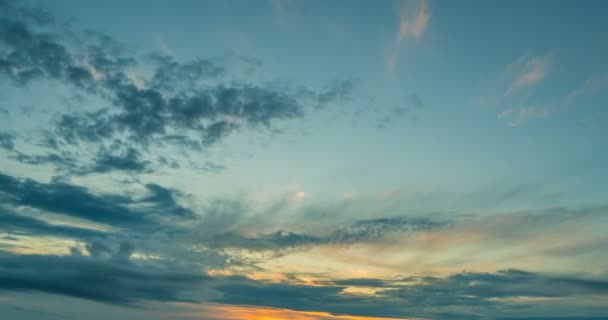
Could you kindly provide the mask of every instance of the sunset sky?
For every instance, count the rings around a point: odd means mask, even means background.
[[[249,1],[85,0],[0,1],[0,320],[74,319],[251,320],[385,320],[408,319],[595,320],[608,318],[608,1],[592,0],[479,1],[255,0]]]

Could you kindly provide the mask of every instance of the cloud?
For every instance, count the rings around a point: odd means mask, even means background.
[[[52,236],[79,239],[105,238],[106,234],[107,233],[96,230],[65,225],[52,224],[42,220],[33,217],[20,214],[16,214],[5,208],[0,206],[0,230],[8,233],[14,235]]]
[[[585,97],[590,96],[604,92],[608,89],[608,73],[604,73],[602,74],[597,74],[592,76],[587,79],[575,89],[567,95],[562,99],[561,104],[565,106],[569,106],[572,104],[578,99]]]
[[[137,305],[144,301],[177,301],[190,302],[195,301],[195,297],[187,294],[202,285],[205,280],[205,275],[173,269],[168,269],[157,266],[142,266],[128,260],[101,259],[76,255],[66,256],[38,255],[18,255],[0,251],[0,290],[25,291],[36,291],[64,295],[113,304],[124,305]],[[127,248],[122,246],[116,254],[121,256]]]
[[[288,18],[288,10],[292,3],[290,0],[271,0],[271,3],[275,16],[280,24],[284,24],[287,22]]]
[[[8,150],[10,151],[14,149],[14,142],[16,137],[14,133],[10,132],[0,131],[0,148],[3,149]]]
[[[98,196],[91,193],[86,188],[64,183],[40,183],[31,179],[21,179],[0,173],[0,194],[6,203],[11,203],[17,205],[22,205],[42,210],[59,213],[82,218],[97,222],[106,223],[113,225],[124,225],[142,223],[146,220],[142,217],[120,204],[128,202],[128,198],[120,196]]]
[[[521,124],[530,120],[541,118],[546,118],[552,111],[546,107],[526,106],[524,107],[507,109],[502,112],[498,115],[498,118],[507,122],[511,126],[517,126]]]
[[[329,242],[336,243],[352,243],[384,238],[393,234],[400,234],[428,230],[439,229],[447,224],[444,222],[440,222],[425,218],[395,217],[397,218],[384,218],[364,220],[358,221],[347,227],[339,229],[331,233],[329,237]]]
[[[166,188],[157,184],[146,184],[145,186],[149,192],[151,194],[138,201],[141,203],[147,205],[148,210],[151,209],[156,212],[162,212],[176,216],[190,218],[194,218],[196,215],[191,209],[183,207],[178,203],[178,199],[183,197],[185,195],[176,189]]]
[[[395,72],[401,49],[403,43],[409,39],[419,40],[422,36],[427,27],[430,17],[430,12],[428,6],[428,2],[425,0],[417,0],[415,1],[402,1],[398,2],[397,14],[399,15],[399,26],[386,63],[388,73],[392,76]]]
[[[222,293],[222,297],[213,301],[229,304],[260,306],[306,311],[320,310],[342,315],[406,318],[475,319],[496,318],[498,309],[504,317],[527,319],[546,316],[554,314],[555,306],[546,302],[552,299],[583,298],[588,295],[600,295],[608,293],[608,281],[571,277],[558,277],[519,270],[510,269],[489,273],[465,272],[454,274],[444,278],[432,277],[405,277],[389,280],[367,279],[350,279],[326,282],[322,285],[309,286],[297,284],[265,282],[238,277],[225,278],[213,287]],[[344,288],[353,287],[373,287],[378,291],[372,295],[360,295],[344,294]],[[581,314],[580,310],[571,315],[592,317],[595,313],[592,311]],[[519,304],[512,304],[505,302],[510,299],[523,298]],[[566,300],[560,300],[561,305],[571,303]],[[521,309],[528,311],[521,316]]]
[[[201,80],[206,79],[215,79],[226,72],[225,68],[217,64],[210,60],[198,58],[186,63],[181,63],[177,61],[171,56],[166,54],[164,55],[154,53],[149,55],[149,59],[154,63],[155,67],[154,74],[150,80],[150,86],[158,89],[167,90],[175,90],[178,85],[184,86],[191,89]]]
[[[415,4],[411,3],[401,3],[401,7],[399,11],[400,20],[399,29],[397,36],[398,41],[402,41],[410,36],[415,39],[419,39],[426,28],[430,17],[428,10],[428,5],[426,1],[421,1]],[[409,12],[414,8],[417,8],[414,13]]]
[[[357,221],[345,227],[337,228],[323,236],[315,236],[282,230],[253,237],[246,237],[238,233],[237,230],[225,233],[217,233],[209,242],[215,247],[222,248],[234,248],[258,251],[274,251],[279,255],[288,253],[286,249],[305,249],[315,245],[325,245],[330,244],[347,245],[380,240],[398,235],[402,236],[418,232],[436,230],[445,227],[447,223],[424,218],[396,217],[364,220]]]
[[[422,99],[419,95],[415,94],[413,94],[409,96],[410,103],[411,102],[415,107],[419,108],[423,108],[425,105]]]
[[[178,205],[174,198],[178,196],[177,191],[150,184],[146,187],[151,194],[141,199],[135,199],[129,196],[113,194],[95,194],[86,188],[62,182],[41,183],[32,179],[22,179],[0,173],[0,197],[5,205],[27,207],[41,211],[65,215],[118,227],[127,227],[133,229],[152,227],[163,217],[174,217],[193,218],[194,214],[190,210]]]
[[[347,100],[350,98],[354,88],[355,83],[351,80],[341,80],[332,82],[326,89],[318,94],[318,100],[320,105],[325,105],[334,101],[338,101]]]
[[[534,86],[545,78],[549,72],[552,62],[552,57],[548,55],[546,56],[540,56],[532,57],[524,56],[520,58],[515,62],[507,67],[510,72],[514,73],[514,78],[508,85],[504,95],[509,96],[521,90]]]
[[[301,86],[294,89],[282,84],[240,81],[228,72],[226,67],[208,59],[196,58],[187,62],[181,62],[166,54],[150,53],[141,59],[125,53],[119,44],[106,35],[67,27],[57,22],[39,19],[32,10],[2,2],[3,13],[0,17],[0,72],[18,86],[25,86],[33,81],[43,79],[64,84],[82,93],[109,102],[109,107],[91,110],[83,106],[83,110],[59,115],[52,128],[43,130],[47,144],[56,151],[80,148],[77,158],[65,152],[61,156],[68,161],[82,163],[80,167],[99,173],[117,170],[144,172],[149,164],[137,158],[151,145],[159,148],[175,146],[190,151],[199,151],[218,143],[231,134],[240,130],[264,129],[274,132],[274,124],[278,121],[301,118],[310,107],[324,106],[347,98],[353,86],[349,80],[335,82],[326,90],[318,92]],[[105,148],[116,142],[122,145],[129,141],[130,149],[117,156]],[[23,154],[13,159],[41,163],[43,158],[35,159]],[[137,75],[138,68],[151,70],[151,77]],[[47,163],[60,165],[58,158]]]
[[[604,92],[608,85],[608,75],[601,73],[589,77],[575,87],[566,94],[556,96],[549,100],[539,104],[532,103],[522,106],[509,107],[503,110],[498,116],[499,119],[506,121],[508,125],[515,127],[531,120],[546,118],[555,113],[571,107],[587,98]],[[531,58],[525,56],[520,58],[514,63],[508,66],[506,70],[516,74],[511,82],[502,98],[507,102],[510,102],[512,97],[519,92],[539,84],[546,76],[549,72],[552,64],[552,55],[535,57]]]
[[[141,153],[136,149],[131,147],[127,147],[122,144],[116,143],[108,148],[99,149],[97,156],[94,161],[94,166],[91,168],[86,168],[81,171],[83,173],[91,172],[100,173],[106,173],[115,170],[121,170],[133,172],[143,172],[149,169],[150,162],[146,160],[141,159]]]
[[[594,76],[588,79],[567,94],[563,95],[558,95],[539,102],[531,100],[536,98],[532,93],[532,89],[541,85],[546,81],[554,63],[552,54],[533,56],[525,55],[520,57],[514,62],[506,66],[505,71],[506,82],[504,80],[504,93],[496,98],[496,103],[504,106],[503,110],[498,114],[498,118],[505,121],[510,126],[515,127],[532,120],[546,118],[550,116],[554,113],[571,106],[577,99],[598,93],[608,83],[605,76],[599,75]]]
[[[398,217],[359,220],[342,227],[333,225],[324,235],[279,231],[250,235],[247,230],[258,230],[251,217],[253,208],[239,201],[216,201],[197,214],[179,204],[184,195],[176,190],[153,184],[144,185],[145,195],[139,198],[132,195],[97,194],[85,188],[57,182],[45,183],[2,175],[0,179],[0,197],[4,204],[0,209],[0,229],[13,235],[52,236],[78,239],[86,244],[72,251],[74,256],[24,255],[0,254],[0,289],[50,292],[114,304],[134,305],[148,301],[209,301],[201,292],[209,288],[220,292],[210,300],[221,303],[250,305],[365,316],[482,319],[500,307],[500,315],[516,317],[521,304],[513,305],[513,300],[526,302],[531,296],[537,306],[542,299],[563,299],[567,302],[589,295],[607,294],[606,280],[558,276],[513,270],[506,270],[493,273],[463,272],[444,277],[343,278],[339,280],[325,279],[314,286],[284,282],[268,282],[239,277],[212,277],[199,274],[201,270],[215,263],[221,267],[236,266],[255,268],[255,263],[231,252],[233,248],[259,252],[268,251],[272,253],[327,245],[342,250],[370,242],[408,238],[444,232],[452,224],[423,217]],[[503,230],[508,218],[487,217],[479,221],[463,220],[464,227],[476,226],[499,241],[512,237],[524,238],[531,233],[537,234],[542,226],[568,225],[568,219],[595,219],[605,211],[589,212],[568,212],[560,215],[553,212],[538,216],[524,215]],[[61,214],[111,225],[123,230],[108,232],[72,225],[51,224],[43,220],[43,212]],[[140,216],[142,221],[123,221],[121,214]],[[258,223],[268,228],[272,213],[267,213]],[[534,313],[539,316],[550,315],[550,306],[545,306]],[[98,289],[102,284],[120,290],[112,295],[110,289]],[[323,260],[319,258],[318,273],[324,273]],[[30,268],[23,267],[35,263],[43,265]],[[376,293],[352,294],[358,290]],[[431,246],[420,250],[439,250]],[[50,198],[59,200],[49,205]],[[81,286],[75,289],[76,278]],[[376,257],[357,257],[372,260]],[[36,211],[26,215],[28,209]],[[71,199],[65,205],[63,199]],[[285,208],[278,206],[281,213]]]
[[[276,250],[280,251],[291,248],[303,247],[323,243],[323,239],[317,237],[285,231],[279,231],[272,233],[263,235],[256,237],[246,237],[234,232],[225,233],[214,236],[211,242],[212,246],[220,248],[234,248],[261,251]]]

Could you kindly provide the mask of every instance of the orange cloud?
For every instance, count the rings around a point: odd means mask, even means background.
[[[337,320],[341,319],[358,320],[408,320],[406,319],[384,318],[335,315],[326,312],[306,311],[297,311],[285,309],[266,308],[260,307],[239,306],[217,305],[203,307],[204,314],[218,320],[238,319],[245,320]]]

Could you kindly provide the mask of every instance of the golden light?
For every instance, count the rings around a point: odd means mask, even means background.
[[[311,311],[299,311],[284,309],[244,306],[214,305],[202,306],[202,314],[200,318],[209,317],[219,320],[231,320],[235,319],[248,320],[347,320],[409,320],[405,318],[395,319],[397,318],[386,318],[338,315],[333,315],[327,312]],[[192,315],[193,320],[197,317]]]

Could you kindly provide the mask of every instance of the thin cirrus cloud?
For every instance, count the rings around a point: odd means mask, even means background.
[[[503,95],[497,98],[499,103],[504,104],[512,104],[517,99],[525,99],[523,105],[517,106],[510,106],[504,109],[498,114],[498,118],[513,128],[531,120],[546,118],[553,112],[554,106],[547,102],[541,103],[533,103],[530,99],[532,90],[546,80],[551,70],[553,63],[553,58],[551,54],[541,56],[531,56],[525,55],[520,57],[514,62],[506,66],[505,73],[507,80],[504,84],[505,87]]]
[[[511,106],[504,109],[498,114],[498,119],[505,121],[509,126],[516,127],[530,121],[547,118],[557,112],[570,108],[591,97],[601,95],[608,87],[608,74],[600,73],[589,77],[577,84],[565,94],[557,95],[536,103],[533,92],[535,88],[543,86],[543,82],[547,81],[554,63],[551,55],[531,57],[523,56],[513,63],[507,66],[507,73],[511,74],[511,81],[507,84],[505,92],[499,100],[505,104],[512,103],[518,99],[524,99],[524,103],[517,106]]]
[[[510,96],[519,91],[533,86],[545,79],[549,72],[552,64],[552,57],[549,55],[545,56],[527,57],[525,56],[520,58],[515,62],[507,67],[508,70],[512,70],[515,74],[514,78],[508,86],[504,94],[506,96]]]
[[[394,75],[398,64],[399,57],[401,53],[403,44],[410,39],[418,41],[421,38],[428,25],[430,18],[430,11],[426,0],[418,0],[414,1],[403,1],[398,3],[397,13],[399,17],[399,24],[392,47],[386,62],[387,71],[390,76]]]
[[[517,126],[521,124],[530,120],[548,117],[551,111],[546,107],[528,106],[517,108],[510,108],[505,110],[499,114],[498,118],[502,120],[506,121],[509,126]]]

